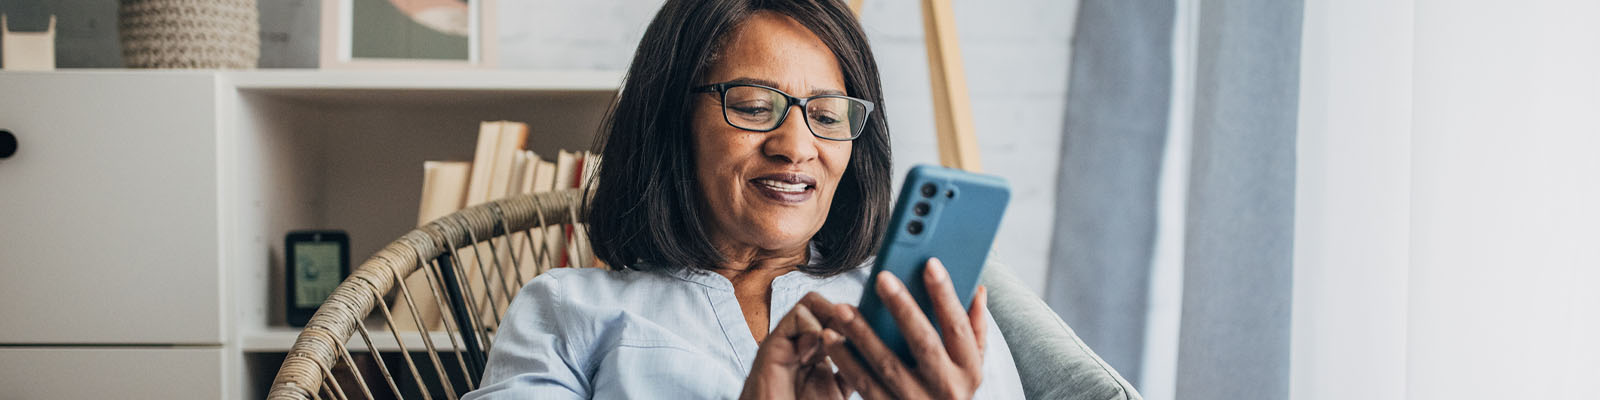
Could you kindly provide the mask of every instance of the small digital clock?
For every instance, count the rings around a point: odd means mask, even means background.
[[[288,232],[285,240],[286,318],[289,325],[303,328],[319,307],[350,272],[348,237],[345,232],[336,230],[304,230]]]

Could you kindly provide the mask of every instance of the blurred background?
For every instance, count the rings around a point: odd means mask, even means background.
[[[1098,353],[1150,399],[1313,399],[1600,398],[1600,216],[1600,23],[1600,1],[1297,0],[989,0],[953,2],[984,171],[1009,179],[1014,195],[994,251]],[[498,9],[499,70],[625,70],[643,30],[662,2],[501,0]],[[919,1],[866,0],[861,16],[882,72],[898,177],[914,164],[939,162]],[[102,0],[0,0],[12,31],[44,30],[48,15],[57,15],[57,68],[121,68],[116,2]],[[260,0],[259,68],[317,68],[320,3],[308,0]]]

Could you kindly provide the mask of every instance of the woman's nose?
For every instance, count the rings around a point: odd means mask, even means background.
[[[818,153],[815,140],[806,123],[804,114],[796,104],[782,125],[768,134],[767,139],[763,144],[763,151],[766,156],[781,158],[787,163],[801,163],[815,159]]]

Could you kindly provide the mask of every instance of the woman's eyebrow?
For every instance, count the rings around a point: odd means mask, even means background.
[[[831,95],[838,95],[843,96],[847,94],[843,91],[831,89],[826,89],[813,87],[810,92],[810,96]]]
[[[725,83],[734,84],[749,84],[765,86],[775,88],[779,85],[775,82],[763,79],[747,77],[740,77],[728,81]]]
[[[765,86],[775,88],[780,88],[777,83],[769,80],[749,77],[740,77],[725,82],[731,84],[751,84]],[[808,96],[831,95],[846,95],[845,92],[839,90],[811,87]]]

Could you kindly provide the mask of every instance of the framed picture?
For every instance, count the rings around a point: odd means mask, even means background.
[[[371,69],[394,68],[478,68],[495,66],[498,60],[495,20],[495,0],[322,0],[320,63],[321,68],[352,68]]]

